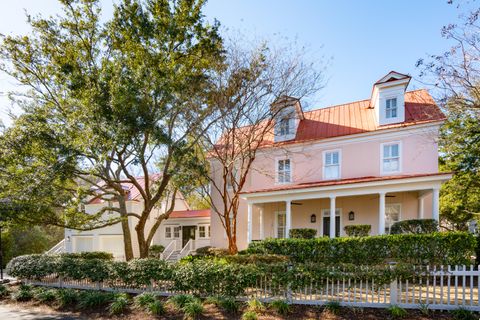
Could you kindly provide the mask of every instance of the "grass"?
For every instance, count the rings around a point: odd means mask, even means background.
[[[239,304],[232,298],[221,298],[220,301],[219,306],[226,311],[230,313],[234,313],[238,312],[239,308]]]
[[[275,300],[270,303],[270,307],[274,310],[279,314],[281,315],[285,315],[288,314],[290,308],[288,304],[283,300]]]
[[[128,308],[130,301],[128,294],[124,293],[119,293],[115,295],[109,307],[109,311],[111,315],[117,315],[125,313],[128,309]]]
[[[72,289],[61,289],[55,291],[56,299],[57,302],[61,308],[77,303],[79,299],[79,295],[78,292]]]
[[[6,285],[2,284],[0,284],[0,298],[1,298],[9,296],[10,293],[8,287]]]
[[[146,307],[150,314],[156,316],[164,314],[166,311],[164,305],[161,301],[157,300],[154,301],[149,303],[148,303]]]
[[[257,320],[258,318],[258,316],[256,312],[252,310],[248,310],[242,314],[242,320]]]
[[[454,319],[457,320],[476,320],[478,319],[473,312],[467,309],[463,308],[457,308],[459,309],[452,310],[451,313]]]
[[[184,318],[187,319],[195,319],[204,312],[204,308],[200,300],[196,299],[192,300],[194,301],[188,302],[182,307],[182,311],[184,312]]]
[[[52,289],[47,289],[40,287],[35,289],[33,294],[35,299],[39,301],[39,302],[46,303],[52,302],[56,300],[56,290]]]
[[[332,301],[325,304],[325,310],[327,310],[331,313],[335,315],[339,313],[340,309],[340,305],[339,303],[335,301]]]
[[[392,305],[387,309],[392,317],[395,318],[402,318],[406,316],[407,315],[407,311],[404,309],[396,305]]]
[[[196,299],[194,296],[185,294],[179,294],[181,295],[176,295],[169,298],[168,301],[170,303],[176,308],[179,309],[181,309],[188,303],[194,302]]]
[[[148,306],[150,304],[156,301],[156,295],[152,293],[146,292],[139,295],[135,296],[134,300],[134,304],[139,307],[144,308]]]
[[[32,299],[33,297],[33,295],[32,286],[22,284],[17,292],[15,292],[12,296],[13,299],[17,301],[28,301]]]
[[[247,309],[248,311],[259,312],[263,312],[265,309],[265,307],[262,302],[257,299],[249,299],[251,300],[247,301]]]
[[[108,293],[99,291],[85,291],[80,293],[78,306],[82,309],[89,309],[107,305],[108,304],[113,300],[114,296],[112,293]]]

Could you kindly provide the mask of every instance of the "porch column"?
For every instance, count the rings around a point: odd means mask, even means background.
[[[336,216],[335,202],[336,198],[335,196],[331,196],[330,199],[330,238],[335,238],[335,232],[336,228],[335,224]]]
[[[418,218],[420,219],[424,219],[424,197],[422,196],[418,198],[419,204]]]
[[[437,220],[435,221],[439,222],[439,188],[434,188],[432,192],[432,219]]]
[[[247,242],[248,244],[251,243],[252,239],[252,217],[253,205],[252,203],[248,203],[247,223],[248,226],[247,231]]]
[[[379,196],[379,214],[378,233],[379,235],[383,235],[385,232],[385,193],[380,193]]]
[[[260,207],[259,227],[259,236],[260,240],[263,240],[264,238],[264,220],[263,211],[263,207]]]
[[[291,200],[287,200],[289,201],[286,201],[286,229],[285,227],[286,238],[289,238],[289,234],[291,227]]]

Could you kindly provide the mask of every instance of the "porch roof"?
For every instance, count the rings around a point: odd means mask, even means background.
[[[203,210],[188,210],[178,211],[174,211],[170,214],[169,218],[199,218],[210,217],[210,209],[205,209]]]
[[[443,172],[441,173],[413,174],[389,176],[370,176],[333,180],[325,180],[313,182],[294,184],[280,185],[275,187],[255,190],[249,190],[242,193],[243,197],[247,198],[250,196],[258,196],[280,194],[293,192],[314,191],[310,189],[328,190],[337,187],[353,187],[360,186],[360,184],[366,184],[370,185],[373,183],[396,182],[401,183],[413,180],[417,181],[428,180],[439,180],[442,182],[450,179],[453,173],[451,172]]]

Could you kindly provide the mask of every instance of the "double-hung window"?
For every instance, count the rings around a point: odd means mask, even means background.
[[[291,178],[291,161],[292,160],[288,159],[277,160],[277,182],[280,183],[290,183],[292,179]]]
[[[180,238],[180,232],[181,228],[182,227],[178,226],[173,228],[173,232],[174,238]]]
[[[290,129],[291,131],[290,124],[290,119],[286,118],[282,118],[284,119],[281,119],[279,125],[278,132],[280,136],[284,136],[290,134]]]
[[[209,226],[203,225],[201,226],[199,226],[199,237],[202,238],[207,238],[207,232],[207,228],[209,228]],[[211,236],[209,235],[208,235],[209,238]]]
[[[166,227],[165,230],[165,238],[168,239],[172,238],[172,228],[170,227]]]
[[[339,179],[340,177],[340,151],[336,150],[337,151],[328,151],[324,152],[324,179]]]
[[[397,116],[397,98],[391,98],[386,100],[386,110],[385,108],[386,113],[385,115],[386,119],[396,118]]]
[[[400,172],[400,143],[387,143],[382,145],[382,173],[391,173]]]

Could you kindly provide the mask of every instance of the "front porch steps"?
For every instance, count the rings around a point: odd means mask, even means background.
[[[174,262],[178,261],[179,253],[180,255],[180,250],[175,250],[177,251],[173,251],[170,256],[166,260],[169,262]]]

